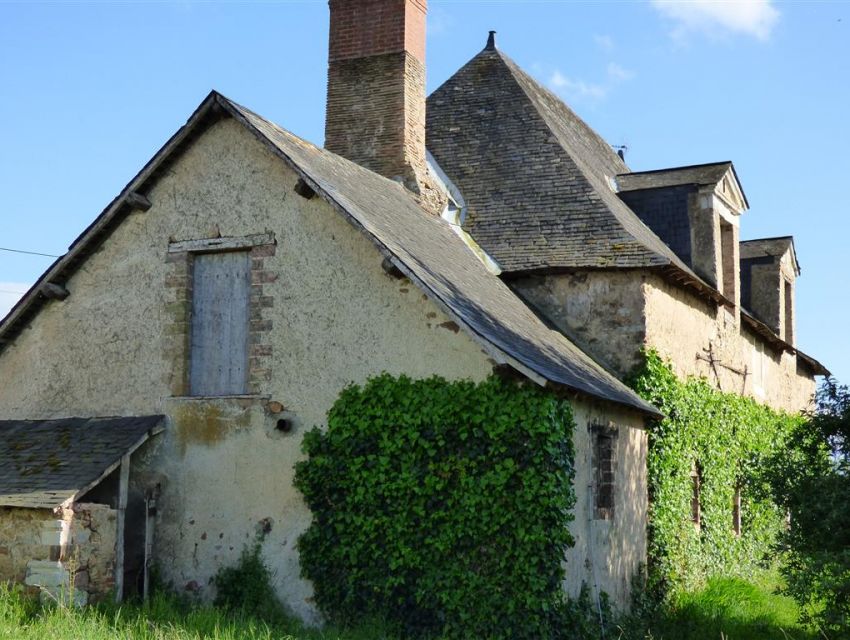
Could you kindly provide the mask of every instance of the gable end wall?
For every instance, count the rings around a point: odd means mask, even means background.
[[[318,196],[306,201],[293,191],[298,178],[233,119],[216,123],[186,150],[148,194],[152,209],[129,216],[66,284],[71,294],[64,302],[51,302],[0,356],[0,418],[166,414],[167,429],[135,454],[131,477],[131,501],[156,484],[160,487],[154,557],[166,581],[208,599],[214,592],[209,580],[219,567],[233,564],[261,527],[271,528],[262,546],[279,595],[302,619],[317,621],[310,584],[301,579],[296,543],[312,517],[292,483],[305,431],[324,424],[326,414],[345,385],[382,373],[480,380],[491,374],[493,363],[479,347],[410,282],[391,278],[381,269],[381,256],[372,243]],[[256,246],[252,262],[252,387],[250,396],[211,399],[184,397],[192,258],[183,252],[169,252],[170,242],[272,235],[275,243]],[[626,432],[621,485],[629,488],[617,510],[623,519],[586,538],[587,520],[576,518],[576,538],[591,539],[596,562],[617,572],[599,579],[625,605],[625,581],[645,558],[645,438],[640,414],[573,399],[577,422],[613,420]],[[572,552],[571,591],[586,577],[584,554]],[[587,504],[587,484],[576,482],[580,505]],[[277,430],[278,420],[288,420],[292,431]],[[584,447],[580,428],[576,447]]]

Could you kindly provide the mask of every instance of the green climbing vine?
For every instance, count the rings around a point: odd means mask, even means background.
[[[711,387],[706,380],[690,378],[682,382],[656,352],[648,351],[643,364],[630,379],[631,386],[644,398],[662,410],[666,418],[653,424],[649,431],[648,471],[650,492],[649,542],[650,584],[659,595],[697,586],[707,577],[714,575],[747,575],[766,562],[784,525],[784,513],[771,501],[764,474],[769,460],[785,446],[793,428],[802,418],[776,412],[752,399],[721,392]],[[740,497],[740,533],[735,531],[736,489]],[[697,523],[695,498],[699,506]]]
[[[314,515],[312,524],[299,541],[303,574],[314,583],[316,603],[331,620],[343,624],[369,617],[385,620],[407,635],[448,637],[527,638],[553,637],[560,617],[568,607],[562,589],[564,552],[573,542],[568,529],[575,500],[572,435],[574,426],[569,403],[538,387],[491,378],[481,383],[449,382],[438,377],[420,381],[383,375],[344,390],[329,413],[327,431],[312,430],[303,441],[308,459],[297,466],[296,481]]]

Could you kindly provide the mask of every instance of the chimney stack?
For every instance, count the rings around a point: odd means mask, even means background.
[[[427,165],[425,146],[425,39],[427,0],[330,0],[330,33],[328,87],[325,144],[327,149],[391,179],[401,179],[406,187],[419,195],[426,186]]]

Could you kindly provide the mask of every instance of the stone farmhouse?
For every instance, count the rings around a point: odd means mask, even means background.
[[[649,345],[671,360],[678,374],[704,376],[723,390],[748,394],[774,407],[796,412],[807,406],[824,367],[795,347],[794,286],[800,271],[791,237],[741,242],[738,224],[749,204],[731,162],[632,173],[615,151],[561,101],[496,48],[494,33],[481,51],[425,101],[425,0],[331,0],[330,54],[325,148],[316,147],[213,91],[179,130],[48,270],[0,325],[0,577],[55,591],[74,577],[82,599],[143,591],[153,562],[175,586],[210,598],[216,569],[234,563],[259,526],[267,532],[262,550],[282,600],[305,620],[315,619],[310,584],[301,578],[295,543],[312,518],[292,482],[305,430],[321,424],[343,387],[381,373],[477,380],[509,373],[568,395],[574,408],[578,498],[566,590],[573,594],[592,580],[622,607],[628,601],[630,578],[646,557],[646,422],[660,414],[620,381]]]

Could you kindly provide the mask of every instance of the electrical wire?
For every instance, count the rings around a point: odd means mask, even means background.
[[[54,254],[50,254],[38,252],[16,249],[0,247],[0,251],[3,251],[15,253],[29,255],[57,258],[62,257],[62,256]]]

